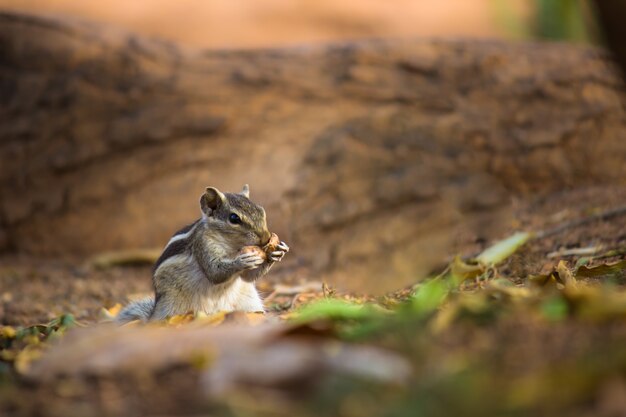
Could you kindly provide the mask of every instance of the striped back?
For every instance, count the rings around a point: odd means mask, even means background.
[[[193,233],[197,224],[202,220],[200,218],[193,223],[184,227],[175,233],[166,245],[162,253],[156,262],[153,268],[153,274],[157,270],[159,266],[169,258],[183,253],[186,251],[189,245],[189,238]]]

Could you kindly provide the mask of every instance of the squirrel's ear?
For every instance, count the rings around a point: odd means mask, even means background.
[[[247,198],[249,198],[250,197],[249,186],[248,184],[245,184],[243,187],[242,191],[239,193]]]
[[[202,212],[208,216],[222,204],[223,204],[226,198],[217,188],[211,187],[207,187],[205,192],[202,196],[200,202]]]

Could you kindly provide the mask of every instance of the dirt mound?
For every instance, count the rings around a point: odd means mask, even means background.
[[[557,44],[537,45],[466,41],[379,41],[311,48],[238,52],[189,50],[175,45],[89,25],[5,13],[0,15],[0,44],[2,48],[1,95],[0,247],[40,255],[88,255],[112,249],[161,246],[174,230],[198,217],[198,196],[208,184],[235,191],[245,182],[251,185],[252,197],[266,206],[271,228],[292,245],[291,267],[328,273],[406,276],[428,268],[453,242],[448,241],[460,218],[486,223],[505,210],[513,197],[599,183],[624,185],[626,144],[622,85],[603,51]],[[420,259],[426,247],[433,251]]]

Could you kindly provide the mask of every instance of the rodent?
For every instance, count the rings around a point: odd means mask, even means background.
[[[193,312],[215,313],[219,311],[236,311],[259,312],[264,310],[262,301],[255,287],[255,281],[267,273],[275,262],[280,261],[289,250],[288,246],[268,230],[265,209],[249,199],[249,188],[247,183],[240,193],[223,193],[214,187],[207,187],[200,199],[202,217],[174,234],[155,263],[153,270],[154,296],[133,302],[122,309],[116,318],[116,322],[120,324],[135,320],[161,320],[171,316]]]

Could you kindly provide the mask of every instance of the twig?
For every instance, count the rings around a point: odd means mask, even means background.
[[[602,246],[595,246],[591,247],[577,248],[564,249],[557,251],[552,252],[547,255],[548,258],[553,258],[567,256],[589,256],[594,255],[599,252],[602,248]]]
[[[319,291],[323,284],[317,281],[311,281],[313,282],[308,282],[302,285],[292,286],[276,285],[274,291],[265,298],[265,302],[271,301],[276,297],[282,295],[299,295],[303,293]]]
[[[539,231],[535,233],[535,239],[540,239],[558,234],[566,230],[591,223],[600,220],[605,220],[622,215],[626,215],[626,206],[622,206],[614,209],[610,210],[587,217],[567,222],[547,230]]]
[[[94,267],[101,269],[105,269],[117,266],[149,265],[154,263],[158,258],[161,253],[161,249],[132,249],[130,250],[104,253],[92,258],[90,262]]]

